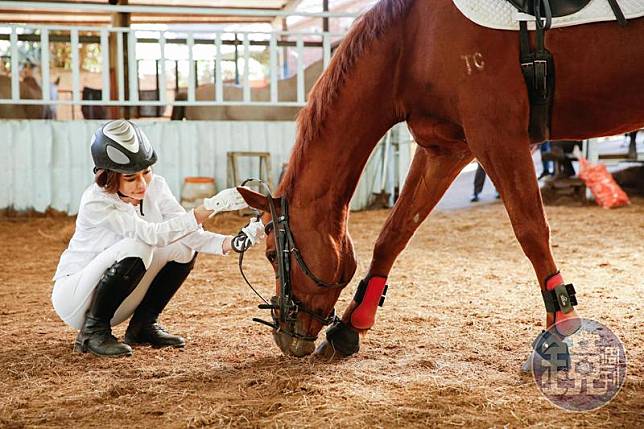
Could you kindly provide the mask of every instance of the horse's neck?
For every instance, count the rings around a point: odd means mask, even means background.
[[[330,104],[310,100],[307,109],[319,108],[328,110],[321,123],[311,123],[317,120],[304,113],[304,117],[308,119],[308,127],[319,127],[319,132],[307,143],[303,143],[304,124],[300,122],[298,141],[291,162],[295,160],[299,151],[300,161],[295,162],[290,192],[293,205],[320,207],[329,217],[344,216],[363,169],[374,147],[387,130],[401,119],[396,116],[395,90],[397,86],[394,82],[398,48],[395,42],[384,40],[374,41],[356,61],[340,88],[336,97]],[[319,83],[316,92],[321,92]],[[389,51],[388,55],[381,54]]]

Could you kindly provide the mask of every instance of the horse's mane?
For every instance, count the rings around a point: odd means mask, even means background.
[[[296,171],[299,170],[305,148],[319,135],[326,119],[348,76],[355,64],[367,47],[395,22],[406,14],[414,0],[381,0],[375,6],[356,21],[347,35],[336,50],[328,67],[322,74],[310,92],[307,104],[299,113],[297,119],[297,125],[298,131],[295,145],[292,152],[288,168],[280,187],[283,194],[289,196],[294,186]]]

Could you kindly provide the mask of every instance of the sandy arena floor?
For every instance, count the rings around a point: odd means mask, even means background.
[[[577,286],[581,314],[607,324],[623,341],[629,358],[626,384],[615,400],[601,410],[585,413],[562,412],[541,396],[531,377],[518,371],[543,320],[543,306],[531,267],[515,239],[503,207],[499,203],[466,211],[436,213],[424,224],[392,270],[387,306],[380,311],[376,326],[363,341],[361,353],[350,359],[332,363],[283,357],[273,343],[268,329],[250,321],[260,314],[255,295],[241,282],[235,257],[202,256],[190,278],[171,303],[161,320],[172,331],[188,338],[185,350],[136,349],[132,358],[112,360],[71,353],[75,332],[58,319],[50,304],[51,275],[73,229],[73,219],[64,217],[0,219],[0,383],[0,427],[305,427],[607,427],[644,427],[644,199],[626,208],[609,211],[596,207],[548,207],[554,250],[564,276]],[[387,211],[352,214],[350,227],[361,262],[356,278],[343,295],[337,309],[342,310],[367,267],[372,247]],[[248,275],[270,295],[272,273],[261,249],[254,249],[247,257]],[[231,216],[216,220],[210,229],[233,233],[245,221]],[[122,335],[125,325],[115,328],[116,335]]]

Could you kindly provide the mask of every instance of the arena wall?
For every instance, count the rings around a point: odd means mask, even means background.
[[[0,207],[42,212],[50,208],[72,214],[77,212],[82,192],[93,180],[91,155],[89,149],[90,136],[102,121],[90,121],[0,120],[0,149],[4,155],[0,159]],[[159,121],[158,121],[141,121],[141,125],[160,155],[155,170],[166,178],[174,194],[179,198],[184,178],[188,176],[209,176],[215,178],[218,189],[226,188],[227,151],[263,151],[271,153],[273,181],[277,182],[283,162],[287,161],[295,139],[296,127],[294,122]],[[399,127],[386,169],[386,190],[392,194],[395,186],[401,185],[409,165],[412,143],[405,125]],[[351,204],[353,211],[368,207],[373,192],[380,191],[383,149],[378,145],[363,174]],[[240,163],[241,177],[257,177],[259,169],[257,163],[249,160]]]

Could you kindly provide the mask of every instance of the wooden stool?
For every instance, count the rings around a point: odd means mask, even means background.
[[[239,178],[238,159],[241,158],[257,158],[259,162],[259,176],[250,178],[257,178],[262,180],[273,190],[271,163],[271,155],[267,152],[241,152],[234,151],[232,152],[227,152],[227,187],[239,186],[243,180],[248,178]],[[249,215],[253,212],[249,210],[240,210],[238,215]],[[250,187],[257,191],[262,193],[263,189],[255,185],[250,185]]]
[[[239,186],[241,184],[242,180],[239,175],[237,160],[242,157],[249,158],[257,158],[259,161],[259,176],[254,178],[258,178],[266,182],[272,190],[272,184],[271,155],[267,152],[227,152],[227,187]]]

